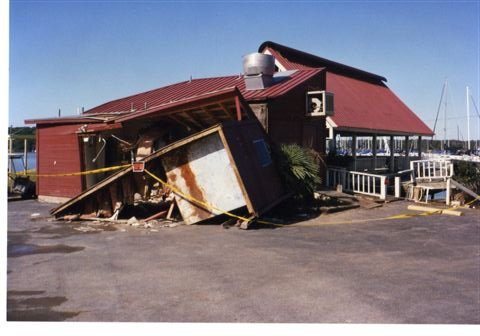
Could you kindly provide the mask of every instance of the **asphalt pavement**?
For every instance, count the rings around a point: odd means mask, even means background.
[[[480,324],[480,218],[478,209],[463,209],[464,216],[433,215],[391,220],[381,218],[406,212],[407,202],[401,201],[370,210],[358,209],[316,217],[296,224],[279,227],[261,227],[252,230],[226,229],[218,225],[154,225],[150,227],[90,222],[60,222],[50,219],[48,212],[55,205],[29,200],[8,203],[7,321],[225,322],[357,323],[442,324]],[[349,223],[359,218],[373,220],[360,223]]]

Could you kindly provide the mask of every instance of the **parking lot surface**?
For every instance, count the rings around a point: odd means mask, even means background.
[[[7,321],[91,321],[174,322],[264,322],[365,323],[480,324],[480,221],[477,209],[463,209],[463,217],[436,215],[390,220],[380,218],[406,212],[407,203],[402,201],[388,204],[380,208],[365,210],[360,209],[320,216],[297,224],[274,228],[261,227],[253,230],[225,229],[218,225],[201,225],[168,227],[159,225],[150,227],[90,222],[55,222],[47,213],[55,205],[29,200],[8,203]],[[348,221],[359,218],[373,220],[353,224]]]

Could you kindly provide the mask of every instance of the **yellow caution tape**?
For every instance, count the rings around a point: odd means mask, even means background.
[[[169,188],[176,194],[185,199],[186,199],[203,207],[209,209],[209,211],[216,210],[216,211],[229,216],[233,218],[239,219],[248,222],[252,220],[250,219],[236,215],[227,211],[225,211],[219,208],[205,202],[199,200],[195,198],[180,191],[180,190],[164,181],[146,169],[143,171],[159,182],[163,185]]]
[[[274,223],[273,222],[256,219],[255,222],[261,224],[276,226],[280,227],[287,226],[317,226],[324,225],[347,224],[352,224],[369,222],[387,220],[404,219],[423,216],[429,216],[440,213],[444,209],[439,209],[436,211],[429,211],[421,213],[406,214],[402,214],[385,217],[370,219],[363,219],[346,221],[315,223],[284,224]],[[215,206],[199,200],[189,195],[182,192],[172,185],[167,183],[157,176],[145,169],[144,172],[146,173],[166,187],[170,188],[173,192],[181,197],[199,205],[212,211],[213,210],[237,219],[247,222],[253,221],[253,219],[242,217],[221,209]],[[480,198],[477,198],[466,204],[469,205]]]
[[[131,164],[127,164],[125,165],[115,166],[103,168],[92,170],[80,172],[67,173],[47,174],[42,174],[28,173],[28,171],[15,174],[10,173],[9,175],[12,176],[25,176],[46,177],[50,177],[71,176],[77,176],[93,174],[101,173],[111,171],[122,169],[131,166]]]

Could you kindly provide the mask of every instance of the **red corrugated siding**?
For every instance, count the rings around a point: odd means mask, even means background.
[[[346,128],[363,129],[367,131],[378,132],[382,131],[389,132],[398,132],[410,134],[433,136],[433,134],[429,127],[422,122],[389,88],[383,85],[377,85],[344,76],[331,73],[327,71],[326,78],[326,90],[335,93],[334,103],[335,115],[331,118],[339,128]]]
[[[56,174],[81,171],[81,155],[79,146],[78,137],[75,133],[81,124],[75,125],[47,126],[39,126],[37,129],[37,156],[37,170],[38,174]],[[67,197],[73,197],[82,191],[82,181],[80,176],[52,177],[45,177],[39,176],[37,179],[37,194],[44,196]]]
[[[311,69],[307,70],[296,71],[288,78],[266,89],[262,90],[246,91],[243,76],[232,76],[196,79],[175,84],[123,98],[109,102],[84,112],[87,114],[92,113],[103,113],[129,111],[133,108],[139,110],[147,109],[153,106],[159,106],[178,101],[183,101],[188,102],[188,99],[193,99],[206,94],[224,90],[230,88],[237,87],[243,96],[247,101],[254,100],[258,100],[277,97],[287,92],[303,82],[321,72],[323,69]]]

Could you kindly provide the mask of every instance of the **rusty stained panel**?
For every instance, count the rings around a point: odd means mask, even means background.
[[[214,206],[224,211],[231,211],[246,206],[247,202],[242,190],[240,183],[236,176],[228,155],[227,151],[218,132],[216,132],[189,143],[166,154],[161,159],[169,183],[182,192],[200,201]],[[198,206],[187,199],[177,196],[177,205],[186,224],[193,224],[221,214],[222,211],[214,209],[209,210],[202,206]]]

